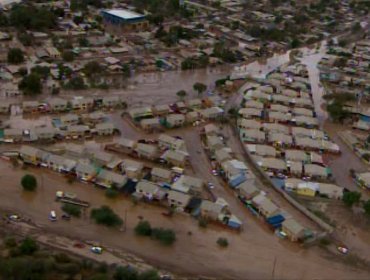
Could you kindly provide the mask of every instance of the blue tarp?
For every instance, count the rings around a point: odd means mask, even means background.
[[[280,227],[282,222],[285,220],[284,216],[283,216],[280,214],[275,216],[265,219],[267,220],[265,221],[274,227]]]
[[[236,177],[235,177],[230,180],[229,181],[229,185],[233,188],[237,187],[239,185],[245,181],[246,181],[246,178],[244,174],[241,174]]]

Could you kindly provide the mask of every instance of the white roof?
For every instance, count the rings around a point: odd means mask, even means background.
[[[111,10],[106,10],[105,12],[114,16],[116,16],[125,19],[133,19],[143,17],[143,15],[127,10],[119,9],[113,9]]]

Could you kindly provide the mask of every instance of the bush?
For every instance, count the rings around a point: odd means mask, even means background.
[[[217,239],[217,244],[221,247],[227,247],[229,244],[228,240],[225,238],[220,237],[220,238]]]
[[[13,248],[17,246],[17,242],[15,238],[13,237],[7,237],[4,241],[5,246],[8,248]]]
[[[138,278],[138,272],[133,268],[129,266],[124,267],[120,266],[115,270],[113,277],[114,280],[134,280]]]
[[[81,215],[81,207],[76,205],[66,203],[62,205],[62,211],[63,211],[68,214],[75,217],[80,217]]]
[[[37,251],[38,249],[38,245],[35,240],[29,237],[26,237],[22,242],[19,247],[20,253],[24,255],[31,255]]]
[[[23,91],[25,95],[36,95],[41,93],[42,91],[42,85],[40,77],[41,76],[36,73],[32,73],[30,74],[23,77],[23,78],[18,85],[19,89]]]
[[[139,274],[138,278],[136,279],[141,280],[160,280],[161,278],[156,270],[152,269],[148,270],[147,270]]]
[[[23,62],[24,62],[24,56],[22,50],[18,48],[10,48],[8,52],[7,59],[8,63],[15,64],[19,64]]]
[[[23,176],[21,180],[21,184],[24,190],[27,191],[35,191],[37,187],[37,181],[34,175],[27,174]]]
[[[112,198],[112,199],[117,197],[119,194],[119,193],[116,189],[112,188],[110,188],[105,191],[105,196],[108,198]]]
[[[342,199],[345,205],[351,207],[355,204],[359,202],[361,198],[361,193],[355,191],[353,192],[345,192]]]
[[[152,229],[150,223],[147,221],[139,221],[135,228],[135,233],[140,236],[150,236],[152,233]]]
[[[156,228],[155,227],[152,231],[152,238],[153,238],[159,241],[164,245],[172,245],[175,241],[176,239],[176,235],[174,231],[170,229]]]
[[[112,227],[119,226],[123,224],[123,220],[108,206],[103,206],[99,208],[92,209],[91,214],[91,218],[94,219],[97,224],[107,225],[105,226]]]
[[[71,258],[67,255],[64,253],[59,253],[55,255],[54,254],[54,258],[57,263],[69,263],[71,262]]]
[[[200,219],[199,217],[198,224],[199,226],[203,228],[206,228],[208,225],[208,220],[202,217]]]
[[[366,215],[370,217],[370,200],[368,200],[364,203],[363,208],[364,210]]]

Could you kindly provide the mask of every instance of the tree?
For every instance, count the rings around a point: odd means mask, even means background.
[[[22,242],[19,247],[20,252],[24,255],[31,255],[38,250],[38,246],[35,240],[29,237],[26,237]]]
[[[83,71],[86,75],[86,76],[90,78],[98,76],[104,71],[103,67],[101,66],[99,62],[95,61],[89,61],[84,67]]]
[[[46,66],[40,66],[38,65],[36,66],[31,69],[31,73],[36,73],[34,74],[40,75],[38,76],[44,79],[47,79],[50,73],[50,68]]]
[[[197,82],[193,85],[193,89],[198,92],[198,95],[201,95],[205,90],[206,92],[207,86],[205,84],[198,82]]]
[[[116,189],[112,188],[108,188],[105,192],[105,196],[108,198],[115,198],[117,197],[119,193]]]
[[[19,34],[18,33],[18,38],[21,43],[25,46],[32,46],[33,44],[34,39],[32,35],[28,33],[24,32]]]
[[[71,78],[66,85],[67,88],[75,90],[82,90],[86,88],[85,82],[81,76],[77,76],[72,78]]]
[[[34,191],[37,187],[37,181],[34,175],[27,174],[23,176],[21,180],[21,184],[24,190],[27,191]]]
[[[17,48],[10,48],[8,52],[7,59],[8,63],[15,64],[19,64],[23,62],[24,62],[24,58],[23,51],[21,49]]]
[[[337,101],[333,101],[333,102],[327,105],[327,110],[329,114],[333,121],[338,121],[342,122],[348,115],[348,111],[346,111],[343,107],[342,103]]]
[[[228,240],[225,238],[220,237],[220,238],[217,239],[217,244],[221,247],[227,247],[229,244]]]
[[[355,204],[359,202],[361,198],[361,193],[355,191],[353,192],[344,192],[342,199],[345,205],[351,207]]]
[[[35,73],[31,73],[23,78],[18,85],[19,89],[23,91],[25,95],[36,95],[41,93],[42,91],[42,86],[41,82],[40,77],[39,75]]]
[[[87,38],[83,37],[82,36],[79,40],[79,43],[80,47],[88,47],[90,44],[89,40]]]
[[[150,236],[152,233],[152,229],[150,223],[147,221],[139,221],[135,228],[135,233],[140,236]]]
[[[170,229],[157,228],[153,228],[152,231],[152,237],[157,240],[164,245],[172,245],[176,240],[176,235],[174,231]]]
[[[176,94],[182,101],[184,99],[187,94],[185,90],[181,90],[177,92]]]
[[[94,219],[97,224],[105,225],[109,227],[113,227],[122,225],[123,224],[123,220],[108,206],[103,206],[99,208],[92,209],[91,214],[91,218]]]
[[[128,266],[122,267],[124,266],[119,266],[115,271],[113,277],[114,280],[137,280],[138,278],[138,272],[132,267]]]
[[[69,62],[73,61],[74,59],[74,53],[71,51],[67,50],[62,52],[62,57],[64,61]]]
[[[294,48],[292,49],[297,48],[301,45],[301,43],[298,38],[294,38],[291,42],[291,48]]]
[[[368,200],[364,203],[363,208],[364,210],[366,215],[369,216],[370,216],[370,200]]]
[[[147,270],[139,274],[138,278],[136,279],[141,280],[160,280],[161,278],[157,271],[153,269],[149,269],[151,270]]]
[[[81,207],[80,207],[76,205],[64,203],[62,206],[62,211],[63,211],[68,214],[75,217],[80,217],[81,215]]]

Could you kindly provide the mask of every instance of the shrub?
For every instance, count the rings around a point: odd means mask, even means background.
[[[116,189],[112,188],[110,188],[105,191],[105,196],[108,198],[112,198],[112,199],[117,197],[119,193]]]
[[[208,225],[208,220],[202,217],[200,219],[199,217],[198,224],[199,226],[203,228],[206,228]]]
[[[69,263],[71,262],[71,258],[67,255],[64,253],[59,253],[55,255],[54,254],[54,258],[57,263]]]
[[[15,64],[19,64],[23,62],[24,62],[24,58],[23,51],[21,49],[17,48],[10,48],[8,52],[7,59],[8,63]]]
[[[22,242],[19,247],[20,253],[24,255],[31,255],[37,251],[38,249],[38,245],[35,240],[29,237],[26,237]]]
[[[164,245],[172,245],[175,241],[176,239],[176,235],[174,231],[170,229],[156,228],[155,227],[152,231],[152,238],[153,238],[159,241]]]
[[[7,237],[4,241],[5,246],[8,248],[13,248],[17,246],[17,242],[15,238],[13,237]]]
[[[36,190],[37,186],[37,181],[34,175],[27,174],[23,176],[21,180],[21,184],[24,190],[27,191],[32,191]]]
[[[353,192],[345,192],[342,199],[345,204],[350,207],[351,207],[355,204],[359,202],[361,197],[361,193],[355,191]]]
[[[150,223],[147,221],[139,221],[135,228],[135,233],[140,236],[150,236],[152,233],[152,229]]]
[[[156,270],[152,269],[148,270],[147,270],[139,274],[137,279],[140,280],[160,280],[161,278]]]
[[[81,207],[77,206],[78,205],[68,204],[66,203],[62,205],[62,210],[66,213],[72,216],[76,217],[80,217],[81,215]]]
[[[220,238],[217,239],[217,244],[221,247],[227,247],[229,244],[228,240],[225,238],[220,237]]]
[[[105,226],[112,227],[119,226],[123,224],[123,220],[108,206],[103,206],[99,208],[92,209],[91,214],[91,218],[94,219],[97,224],[107,225]]]
[[[124,267],[120,266],[118,267],[117,267],[114,273],[113,278],[115,280],[134,280],[138,278],[138,272],[133,268],[129,266]]]

